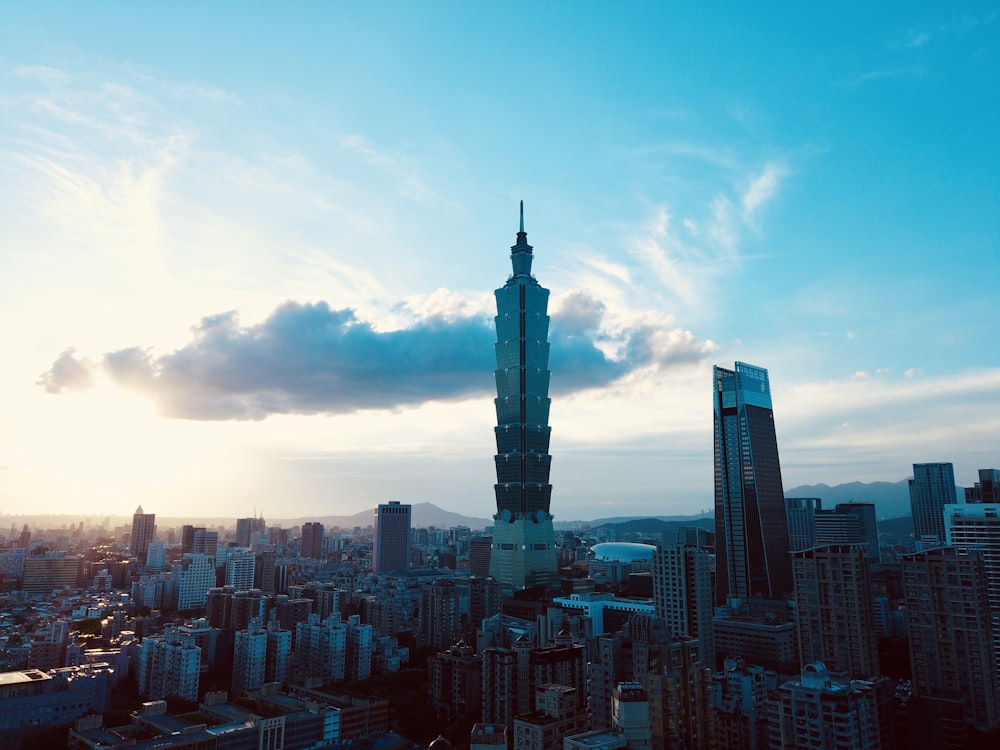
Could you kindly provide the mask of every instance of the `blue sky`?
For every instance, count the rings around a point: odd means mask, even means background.
[[[164,515],[246,515],[255,508],[271,518],[352,513],[392,498],[488,516],[493,509],[492,290],[506,280],[521,198],[538,279],[553,292],[553,511],[558,520],[628,514],[696,512],[712,504],[711,366],[746,361],[769,369],[785,485],[904,479],[915,461],[953,461],[960,485],[1000,462],[1000,363],[998,355],[1000,14],[993,3],[840,4],[828,9],[710,4],[690,10],[657,3],[127,3],[0,5],[0,309],[6,334],[0,368],[0,511],[128,513],[138,504]]]

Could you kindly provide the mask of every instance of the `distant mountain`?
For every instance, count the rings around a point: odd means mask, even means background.
[[[470,517],[454,512],[442,509],[430,502],[411,503],[411,525],[415,528],[426,528],[432,526],[439,528],[449,528],[455,526],[466,526],[474,530],[480,530],[493,525],[492,519]],[[288,525],[298,525],[310,521],[318,521],[328,528],[335,526],[346,529],[357,527],[365,528],[373,525],[375,507],[349,516],[314,516],[285,520],[281,523]]]
[[[701,515],[687,517],[679,516],[648,518],[621,518],[603,522],[596,521],[592,523],[592,530],[596,528],[610,528],[615,530],[619,533],[648,533],[652,535],[658,535],[668,530],[683,526],[697,526],[714,531],[714,517]]]
[[[910,516],[911,512],[907,478],[894,483],[886,482],[853,482],[831,486],[824,484],[801,486],[785,490],[785,497],[820,497],[824,508],[833,509],[837,503],[857,502],[874,503],[876,507],[876,516],[880,519]]]

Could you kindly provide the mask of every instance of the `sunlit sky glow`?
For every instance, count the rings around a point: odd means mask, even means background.
[[[740,360],[769,369],[785,485],[903,479],[916,461],[953,461],[958,484],[971,485],[977,469],[1000,466],[1000,146],[1000,15],[994,3],[837,4],[827,10],[702,4],[381,2],[377,3],[21,3],[0,5],[0,300],[5,350],[0,362],[0,512],[130,513],[138,504],[161,515],[300,517],[350,514],[390,499],[424,502],[483,518],[493,513],[492,291],[507,279],[521,198],[537,278],[552,291],[553,511],[558,521],[616,515],[693,513],[712,505],[711,367]]]

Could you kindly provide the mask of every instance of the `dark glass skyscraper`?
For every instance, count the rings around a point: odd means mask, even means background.
[[[715,460],[716,598],[722,604],[729,598],[747,599],[754,597],[779,598],[793,593],[789,538],[768,376],[765,369],[736,361],[734,371],[716,366],[714,370],[714,456]]]
[[[495,378],[497,395],[495,402],[497,421],[495,432],[497,451],[495,458],[497,480],[495,491],[497,508],[489,573],[506,588],[517,589],[534,586],[554,587],[559,582],[550,502],[552,487],[549,481],[551,458],[549,451],[549,356],[547,304],[549,293],[531,274],[533,248],[527,244],[522,203],[517,243],[510,248],[513,272],[504,286],[495,291],[497,310],[495,324],[497,333]]]

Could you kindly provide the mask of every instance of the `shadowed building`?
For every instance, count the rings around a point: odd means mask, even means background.
[[[803,663],[822,662],[832,671],[848,673],[851,678],[865,679],[879,674],[879,667],[869,563],[864,545],[827,545],[792,553],[798,621],[799,656]]]
[[[495,432],[497,451],[495,458],[497,481],[495,488],[497,508],[489,573],[506,589],[521,589],[537,586],[553,589],[559,584],[552,515],[549,511],[552,487],[549,481],[551,458],[549,451],[549,356],[547,304],[549,293],[531,274],[533,248],[527,242],[524,226],[522,201],[520,225],[516,244],[510,248],[513,272],[505,285],[495,291],[497,310],[495,321],[497,335],[495,376],[497,396],[495,403],[497,422]]]
[[[919,549],[927,549],[945,544],[944,505],[957,503],[957,494],[952,463],[923,463],[913,465],[914,478],[909,481],[909,491],[915,539]]]
[[[155,514],[145,514],[139,505],[133,517],[130,547],[131,556],[145,564],[147,557],[149,545],[153,540],[155,532]]]
[[[736,361],[734,370],[714,367],[714,433],[717,602],[721,604],[732,597],[744,600],[752,597],[779,598],[792,592],[789,537],[769,382],[767,370]]]
[[[373,554],[372,572],[381,574],[396,571],[405,571],[409,569],[410,544],[411,540],[411,506],[394,501],[377,506],[374,521]]]

